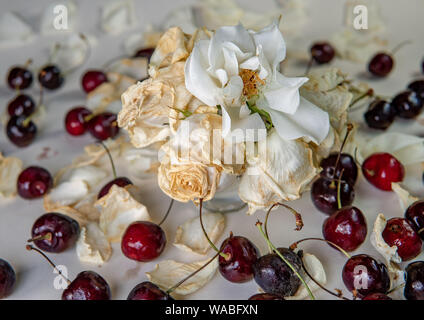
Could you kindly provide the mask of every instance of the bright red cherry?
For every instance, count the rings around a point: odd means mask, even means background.
[[[388,54],[383,52],[380,52],[375,55],[371,60],[368,65],[368,68],[369,72],[375,76],[380,77],[385,77],[392,71],[394,64],[394,60],[391,55]]]
[[[15,97],[12,101],[9,102],[8,107],[8,114],[11,116],[23,116],[21,115],[27,116],[31,115],[34,111],[36,106],[34,100],[29,96],[25,94],[19,94],[19,95]]]
[[[16,280],[16,276],[15,272],[11,266],[8,262],[2,259],[0,259],[0,299],[2,299],[8,296],[12,293]]]
[[[110,288],[108,284],[103,277],[93,271],[83,271],[77,275],[74,281],[71,282],[68,287],[64,291],[62,295],[62,300],[111,300],[111,293]]]
[[[139,284],[132,289],[127,298],[127,300],[173,300],[170,296],[163,291],[156,285],[151,282],[147,281],[146,281]]]
[[[313,45],[310,50],[312,58],[319,64],[323,64],[328,63],[333,59],[335,55],[335,51],[333,47],[327,42],[320,42],[313,44]]]
[[[222,276],[231,282],[240,283],[250,281],[253,277],[253,265],[256,261],[259,255],[258,249],[256,248],[254,244],[244,237],[238,236],[230,236],[221,244],[221,252],[228,256],[228,258],[224,258],[223,256],[219,255],[219,270]]]
[[[340,158],[338,153],[332,153],[331,155],[321,161],[320,165],[322,169],[320,175],[328,178],[338,180],[341,174],[341,180],[348,182],[352,186],[354,186],[356,182],[358,174],[358,169],[354,159],[352,156],[346,153],[340,153]],[[335,167],[337,162],[337,169]],[[342,173],[343,169],[343,175]]]
[[[88,129],[92,136],[99,140],[104,140],[115,137],[119,133],[119,128],[117,124],[117,118],[116,114],[108,112],[103,113],[99,114],[92,118],[88,123]]]
[[[33,80],[33,76],[31,72],[25,67],[15,66],[10,69],[8,73],[7,80],[8,85],[12,89],[22,89],[20,90],[26,89],[31,85]]]
[[[78,136],[84,134],[88,126],[86,118],[93,114],[92,113],[91,111],[84,107],[76,107],[72,109],[66,114],[65,121],[65,125],[66,131],[70,134],[74,136]]]
[[[78,222],[69,217],[59,213],[47,213],[38,218],[33,225],[31,233],[32,237],[31,241],[39,248],[44,251],[55,253],[60,253],[73,246],[77,241],[80,229]]]
[[[36,166],[31,166],[22,171],[18,177],[17,182],[17,189],[18,193],[22,198],[29,199],[33,199],[41,197],[49,191],[53,184],[53,179],[50,173],[46,169]]]
[[[365,241],[367,233],[367,226],[365,217],[359,209],[355,207],[343,207],[327,218],[323,225],[323,234],[324,238],[336,244],[346,251],[350,252],[355,250]]]
[[[405,174],[404,165],[392,155],[388,153],[375,153],[370,156],[363,162],[362,167],[362,171],[366,179],[372,184],[376,187],[381,190],[388,191],[392,190],[391,182],[399,182],[403,181]]]
[[[260,294],[256,294],[250,297],[248,300],[284,300],[284,298],[273,294],[265,293],[258,293]]]
[[[153,223],[145,221],[138,221],[140,222],[135,222],[128,226],[122,238],[121,247],[123,254],[130,259],[142,262],[148,262],[158,257],[164,250],[166,243],[166,237],[164,232],[161,227]]]
[[[64,77],[61,72],[61,71],[57,66],[53,65],[47,65],[41,69],[38,75],[38,79],[40,84],[45,88],[49,90],[55,90],[59,88],[63,85],[64,81]]]
[[[100,85],[108,81],[107,77],[105,73],[99,70],[88,70],[83,76],[81,81],[83,90],[87,93],[88,93],[92,91]]]
[[[6,130],[7,135],[10,141],[14,144],[19,147],[25,147],[31,144],[35,138],[37,133],[37,128],[35,124],[25,116],[12,116],[7,123]]]
[[[409,206],[405,213],[405,217],[410,223],[414,230],[419,234],[422,239],[424,239],[424,201],[420,200],[415,202]]]
[[[385,294],[381,293],[371,293],[364,297],[362,300],[393,300],[390,297]]]
[[[109,193],[110,188],[114,185],[116,185],[123,188],[124,187],[128,185],[132,185],[133,184],[132,181],[125,177],[119,177],[115,179],[106,184],[100,191],[98,195],[98,199],[102,198],[104,196]]]
[[[401,218],[393,218],[388,220],[385,228],[382,233],[383,238],[386,243],[390,246],[396,246],[398,255],[401,257],[403,261],[411,260],[420,254],[422,245],[422,242],[419,236],[413,229],[407,219]]]

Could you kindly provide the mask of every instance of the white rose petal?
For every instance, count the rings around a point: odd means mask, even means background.
[[[63,206],[67,206],[72,205],[83,199],[89,192],[87,183],[81,180],[74,180],[72,181],[66,181],[61,183],[51,190],[48,197],[52,203]]]
[[[28,42],[34,38],[34,34],[32,28],[19,17],[15,14],[11,12],[4,12],[0,17],[0,47],[11,47],[24,44]]]
[[[101,25],[103,30],[109,33],[114,34],[118,34],[127,29],[136,26],[135,11],[133,1],[129,0],[125,0],[123,1],[113,1],[108,3],[104,6],[102,10]]]
[[[80,236],[76,244],[76,251],[79,258],[81,262],[95,264],[99,266],[103,265],[104,263],[108,261],[112,253],[112,249],[109,243],[101,229],[100,229],[96,223],[90,223],[85,226],[81,228]]]
[[[402,212],[405,212],[408,207],[413,203],[419,200],[419,198],[412,196],[408,191],[403,188],[397,183],[392,183],[392,189],[398,197],[399,199],[400,207]]]
[[[86,166],[78,167],[72,170],[69,174],[69,178],[67,179],[71,182],[78,181],[82,181],[86,183],[91,190],[97,187],[101,181],[107,177],[107,172],[100,168],[93,165],[88,165]]]

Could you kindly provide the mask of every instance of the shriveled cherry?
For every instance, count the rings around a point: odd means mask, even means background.
[[[388,191],[392,190],[391,182],[399,182],[403,181],[405,175],[405,171],[404,167],[401,162],[392,155],[388,153],[374,153],[365,160],[362,165],[362,171],[367,181],[376,187],[381,190]]]
[[[18,177],[17,182],[17,189],[18,193],[22,198],[29,199],[33,199],[41,197],[49,191],[53,184],[53,179],[50,173],[45,169],[41,167],[35,166],[31,166],[22,171]]]

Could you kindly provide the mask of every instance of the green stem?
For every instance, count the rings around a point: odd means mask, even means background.
[[[341,197],[341,179],[344,169],[343,170],[342,168],[341,173],[338,179],[337,192],[337,201],[338,209],[341,209],[342,208]]]

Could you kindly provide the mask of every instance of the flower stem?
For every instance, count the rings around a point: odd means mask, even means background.
[[[171,199],[171,201],[168,208],[166,213],[162,220],[161,221],[158,225],[161,226],[167,218],[172,208],[174,203],[174,199]]]
[[[105,150],[109,158],[111,165],[114,178],[115,180],[117,177],[117,175],[116,170],[112,156],[109,149],[108,148],[103,141],[98,141],[98,143],[100,143]]]
[[[336,244],[328,240],[320,238],[316,238],[310,237],[312,238],[305,238],[295,242],[291,245],[290,246],[289,248],[293,250],[298,247],[298,244],[305,241],[313,240],[326,242],[331,245],[333,246],[341,252],[349,259],[352,257],[346,252],[346,251]]]

